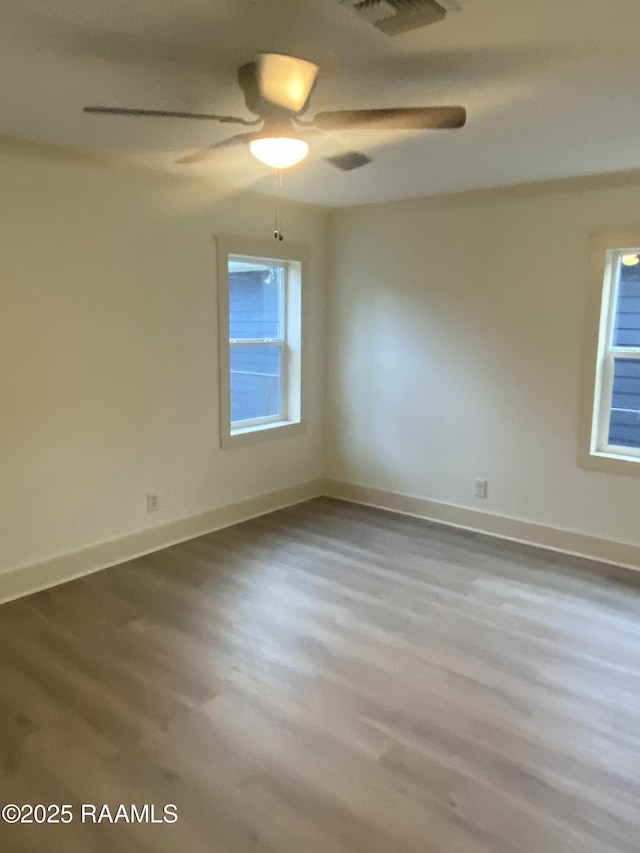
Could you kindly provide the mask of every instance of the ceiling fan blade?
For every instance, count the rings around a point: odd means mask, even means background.
[[[202,162],[204,162],[213,156],[213,151],[212,147],[208,147],[199,149],[189,154],[184,155],[173,161],[177,164],[182,165],[187,165]]]
[[[240,144],[249,142],[252,137],[256,134],[253,133],[238,134],[211,145],[205,148],[200,149],[190,154],[185,155],[176,160],[175,163],[183,165],[204,162],[212,157],[215,150],[220,148],[233,147]]]
[[[211,145],[210,147],[214,149],[220,148],[231,147],[241,144],[248,143],[257,134],[253,132],[248,132],[246,133],[238,134],[227,138]]]
[[[256,73],[260,96],[264,99],[293,113],[300,113],[307,102],[315,84],[318,72],[318,66],[306,60],[286,55],[271,53],[258,54],[256,61]]]
[[[240,117],[223,115],[196,113],[176,111],[166,111],[135,108],[128,108],[97,106],[86,106],[82,109],[85,113],[98,114],[155,117],[192,119],[217,121],[224,123],[233,123],[248,126],[252,126],[259,123],[261,119],[250,121]]]
[[[366,130],[389,129],[393,130],[416,129],[460,128],[466,123],[466,110],[459,106],[443,106],[441,107],[419,107],[355,110],[344,110],[321,112],[315,115],[313,124],[324,130]]]

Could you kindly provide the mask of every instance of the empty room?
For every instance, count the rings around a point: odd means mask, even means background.
[[[13,853],[640,853],[640,6],[631,0],[570,2],[493,0],[3,0],[0,23],[0,851]]]

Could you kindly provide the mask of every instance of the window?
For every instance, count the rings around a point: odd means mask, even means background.
[[[270,244],[255,244],[242,240],[218,238],[221,423],[221,444],[225,447],[289,433],[302,423],[302,284],[303,254],[279,243],[275,254]]]
[[[594,300],[598,307],[597,343],[591,388],[593,403],[589,440],[589,458],[598,464],[588,466],[620,473],[640,473],[640,360],[640,231],[594,239],[594,276],[599,276],[600,284],[595,291]]]

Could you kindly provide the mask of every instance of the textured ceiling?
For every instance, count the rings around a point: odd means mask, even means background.
[[[640,168],[640,4],[635,0],[561,2],[554,0],[464,0],[462,13],[451,13],[444,22],[391,39],[332,0],[2,0],[0,20],[0,135],[94,151],[232,186],[268,191],[273,180],[244,148],[221,150],[203,165],[175,166],[176,157],[237,132],[230,126],[175,120],[86,116],[81,111],[84,104],[96,104],[246,114],[243,99],[235,80],[236,68],[260,51],[286,52],[316,61],[322,67],[310,114],[323,109],[459,103],[468,108],[468,123],[462,130],[426,133],[342,133],[335,136],[346,146],[363,150],[375,159],[371,166],[344,174],[320,160],[321,151],[285,175],[284,195],[310,203],[337,206]]]

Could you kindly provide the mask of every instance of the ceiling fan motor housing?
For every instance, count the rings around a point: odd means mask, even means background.
[[[311,97],[315,84],[311,89],[305,103],[300,110],[294,111],[282,106],[276,105],[262,97],[258,78],[258,62],[252,61],[241,66],[238,70],[238,83],[243,92],[246,106],[251,113],[266,118],[280,118],[285,119],[304,114],[309,108]]]

